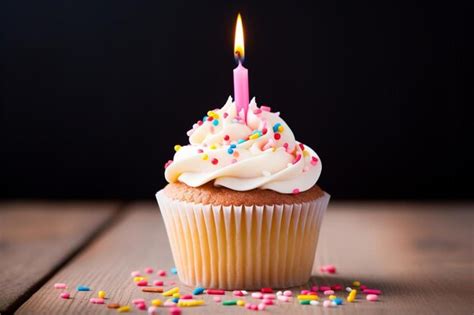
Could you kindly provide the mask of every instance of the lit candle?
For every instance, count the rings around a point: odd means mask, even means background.
[[[244,58],[244,38],[242,21],[240,13],[238,14],[236,26],[234,48],[234,52],[237,63],[238,61],[238,66],[233,70],[234,88],[234,99],[236,106],[237,112],[240,117],[246,121],[249,102],[249,91],[248,74],[248,70],[242,65]]]

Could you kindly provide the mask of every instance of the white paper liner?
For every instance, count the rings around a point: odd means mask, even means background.
[[[259,289],[263,287],[280,288],[292,287],[306,283],[311,275],[321,223],[330,198],[328,193],[313,201],[299,204],[287,205],[241,206],[218,206],[192,203],[170,199],[161,190],[156,195],[165,224],[179,278],[186,285],[230,290],[235,289]]]

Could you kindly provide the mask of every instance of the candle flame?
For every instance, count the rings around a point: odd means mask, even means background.
[[[242,19],[240,14],[239,12],[237,19],[235,32],[234,51],[235,56],[237,60],[241,61],[243,60],[245,55],[244,42],[244,36]]]

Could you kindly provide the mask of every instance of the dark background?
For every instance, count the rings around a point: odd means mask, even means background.
[[[279,110],[299,140],[315,148],[322,160],[324,169],[319,184],[336,198],[473,198],[472,118],[465,109],[472,104],[472,87],[463,80],[470,75],[472,34],[467,31],[468,9],[462,5],[416,1],[365,1],[287,2],[195,1],[191,2],[133,1],[47,1],[1,1],[1,45],[0,178],[1,198],[151,198],[164,184],[163,163],[173,156],[173,144],[187,142],[185,132],[210,109],[222,105],[232,92],[233,36],[236,13],[242,12],[246,34],[246,65],[249,69],[251,90],[258,102]]]

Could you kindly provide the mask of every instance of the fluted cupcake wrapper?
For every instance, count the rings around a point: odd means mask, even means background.
[[[303,284],[308,281],[311,274],[321,223],[330,198],[327,193],[313,201],[299,204],[287,205],[239,206],[222,206],[199,204],[170,199],[161,191],[156,195],[164,220],[179,278],[186,285],[230,290],[235,289],[259,289],[263,287],[284,288]]]

